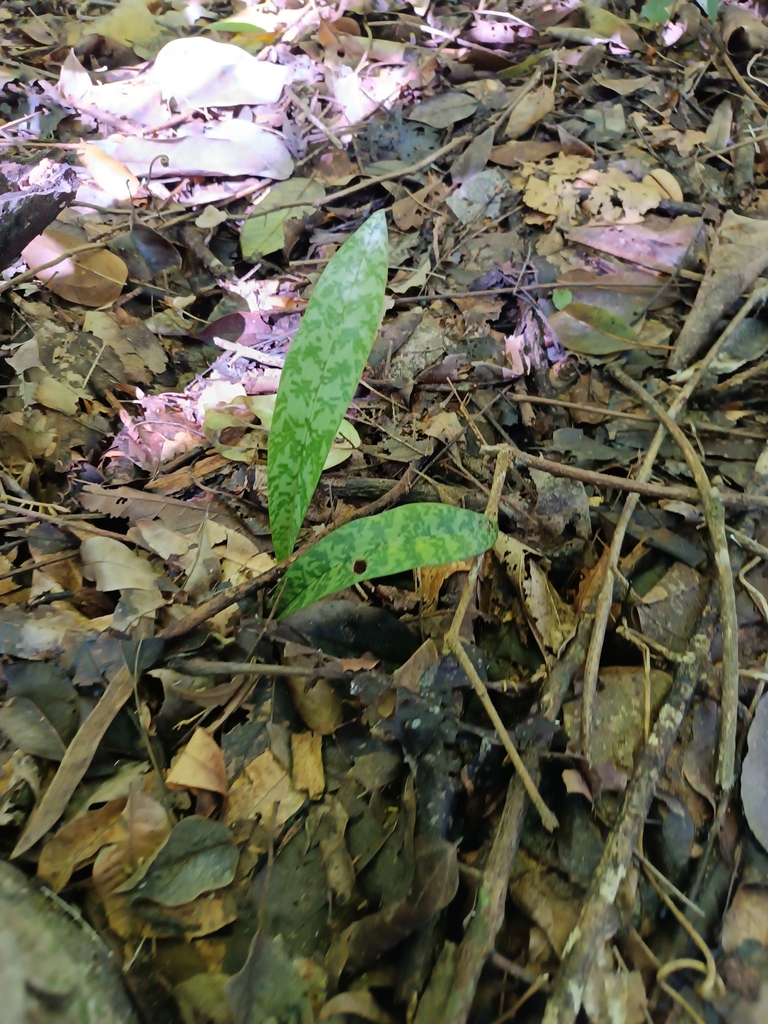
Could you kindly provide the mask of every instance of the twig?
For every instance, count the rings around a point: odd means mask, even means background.
[[[613,597],[613,587],[617,572],[618,561],[625,536],[638,501],[638,494],[629,494],[614,531],[609,551],[608,566],[598,598],[592,637],[584,669],[581,724],[582,752],[589,758],[593,704],[597,687],[598,670]],[[705,355],[692,369],[691,376],[668,411],[669,419],[674,420],[679,416],[707,370],[740,324],[746,317],[753,307],[768,298],[768,284],[755,285],[749,297]],[[650,444],[637,477],[642,483],[648,480],[666,432],[665,425],[661,424]]]
[[[558,826],[557,819],[545,804],[493,702],[486,687],[465,651],[460,638],[460,630],[474,592],[483,556],[478,554],[474,559],[444,642],[445,649],[454,655],[460,664],[493,724],[512,763],[544,825],[550,832]],[[493,480],[486,510],[486,516],[497,519],[499,502],[511,459],[511,450],[506,445],[498,452]]]
[[[697,453],[680,428],[661,405],[614,363],[607,367],[610,374],[654,412],[679,447],[692,474],[701,495],[704,518],[710,533],[720,588],[720,618],[723,650],[722,659],[721,720],[718,754],[717,781],[726,790],[732,789],[734,779],[734,766],[738,704],[739,663],[738,658],[738,631],[735,590],[728,548],[723,506],[717,488],[712,486]]]
[[[592,878],[578,921],[569,938],[542,1024],[573,1024],[579,1012],[585,987],[604,937],[606,914],[614,902],[620,885],[625,876],[643,828],[660,776],[694,690],[695,684],[704,670],[709,658],[709,640],[702,634],[697,634],[691,642],[691,651],[685,661],[678,667],[670,694],[658,717],[651,736],[638,757],[632,777],[627,789],[618,820],[607,841],[598,866]]]
[[[218,662],[195,658],[187,658],[172,662],[172,666],[175,670],[189,675],[204,676],[262,675],[276,677],[288,677],[345,679],[354,674],[349,670],[338,668],[338,664],[313,667],[267,664],[244,662]]]
[[[383,182],[412,175],[425,168],[472,139],[472,135],[467,135],[457,137],[433,153],[410,166],[406,168],[370,178],[365,178],[358,183],[315,200],[300,200],[270,207],[266,212],[270,214],[280,211],[295,208],[299,206],[312,206],[319,208],[337,200],[346,197],[362,190]],[[254,212],[258,214],[258,206]]]
[[[733,78],[742,89],[746,95],[750,99],[758,106],[765,111],[768,111],[768,103],[762,100],[756,92],[743,77],[733,63],[725,48],[723,47],[720,54],[729,72]]]
[[[557,818],[546,805],[516,748],[486,688],[458,638],[449,632],[445,640],[445,647],[454,655],[469,679],[472,686],[493,724],[530,800],[536,809],[545,828],[551,832],[558,826]]]
[[[72,549],[55,555],[49,556],[38,561],[21,565],[3,573],[0,573],[0,581],[12,578],[17,575],[46,567],[62,561],[68,560],[77,556],[77,549]],[[3,525],[1,519],[0,525]]]
[[[645,870],[655,877],[658,882],[673,894],[691,910],[701,917],[706,917],[705,912],[694,902],[680,890],[655,867],[639,850],[635,850],[634,855],[643,866]]]
[[[503,922],[511,867],[518,848],[527,805],[525,788],[520,777],[515,774],[509,783],[503,813],[495,834],[481,885],[478,889],[473,913],[461,943],[450,993],[440,1024],[465,1024],[471,1008],[479,978]],[[565,653],[549,673],[540,704],[543,717],[552,723],[557,719],[564,699],[575,675],[583,662],[592,626],[590,615],[584,615],[580,621],[575,635]],[[524,761],[532,778],[539,782],[538,753],[549,741],[539,740],[534,750],[524,754]]]
[[[288,97],[305,115],[311,123],[316,126],[337,149],[344,151],[345,147],[340,140],[326,124],[319,118],[313,114],[308,104],[298,96],[286,85],[283,90]]]
[[[630,479],[593,471],[532,455],[514,447],[514,461],[529,468],[537,469],[555,476],[578,480],[598,487],[618,490],[657,500],[680,500],[695,503],[701,498],[696,487],[678,486],[668,486],[648,483],[641,479]],[[720,493],[723,504],[737,509],[768,508],[768,498],[761,495],[743,494],[730,490]],[[491,452],[497,450],[498,446],[486,446],[481,450]]]
[[[668,894],[663,890],[646,863],[644,867],[649,882],[688,936],[698,948],[702,954],[704,965],[697,968],[706,975],[705,979],[699,987],[699,992],[704,999],[712,1000],[720,998],[724,995],[725,987],[717,972],[715,961],[710,949],[699,933],[675,905]],[[671,961],[661,967],[656,976],[660,984],[667,975],[680,968],[675,966],[683,961]]]

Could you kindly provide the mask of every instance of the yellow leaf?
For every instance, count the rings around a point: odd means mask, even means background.
[[[118,201],[130,201],[141,192],[141,186],[139,180],[125,165],[93,144],[84,143],[78,154],[81,163],[87,169],[95,183],[105,192],[114,199]]]

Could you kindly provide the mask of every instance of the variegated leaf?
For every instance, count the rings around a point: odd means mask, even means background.
[[[293,564],[286,574],[279,609],[280,617],[365,579],[393,574],[421,566],[437,565],[464,559],[487,550],[495,541],[498,529],[492,520],[478,513],[447,505],[425,503],[406,505],[342,526],[312,547]]]
[[[316,284],[299,329],[289,349],[281,376],[268,448],[268,489],[270,522],[275,556],[282,561],[291,551],[329,451],[358,384],[381,319],[388,264],[388,245],[385,215],[381,210],[368,219],[336,252]]]

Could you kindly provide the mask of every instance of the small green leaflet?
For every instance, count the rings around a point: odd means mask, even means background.
[[[209,25],[209,29],[237,33],[252,33],[266,35],[271,34],[269,29],[262,27],[262,22],[270,18],[270,14],[265,16],[256,6],[249,5],[237,12],[237,13]]]
[[[641,11],[641,18],[645,18],[649,21],[660,24],[667,22],[670,18],[671,14],[671,10],[674,4],[674,0],[647,0]]]
[[[697,0],[698,4],[701,8],[708,16],[712,24],[716,24],[717,16],[719,8],[719,0]]]
[[[552,300],[557,310],[562,310],[571,303],[573,299],[573,295],[569,288],[557,288],[552,293]]]
[[[277,396],[268,449],[268,488],[270,523],[275,555],[281,561],[291,552],[340,423],[354,395],[381,320],[388,265],[388,241],[385,214],[381,210],[369,218],[336,252],[315,286],[301,324],[286,357]]]
[[[422,503],[406,505],[342,526],[312,547],[291,566],[287,573],[279,607],[279,617],[284,616],[362,580],[394,574],[417,567],[443,564],[464,559],[483,552],[493,545],[498,531],[495,522],[483,515],[449,505]]]
[[[322,182],[310,179],[296,178],[280,182],[273,186],[265,197],[256,207],[254,212],[244,223],[240,237],[241,251],[244,259],[255,263],[260,256],[267,255],[283,248],[285,244],[285,224],[288,219],[306,217],[317,211],[314,202],[325,197],[325,188]],[[292,208],[274,209],[296,203]],[[307,205],[298,205],[305,201]]]

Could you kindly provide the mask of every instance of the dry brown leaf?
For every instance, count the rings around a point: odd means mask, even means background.
[[[736,949],[746,940],[755,940],[763,946],[768,946],[768,892],[742,885],[737,891],[724,919],[721,941],[724,952],[728,953]]]
[[[134,676],[124,663],[113,671],[108,685],[98,702],[78,730],[67,750],[51,783],[40,802],[33,811],[21,836],[18,840],[11,856],[16,857],[30,849],[60,818],[77,786],[88,768],[97,748],[107,729],[120,709],[134,692]]]
[[[760,21],[753,11],[741,6],[728,6],[722,8],[722,38],[729,52],[758,51],[768,47],[768,27]]]
[[[85,864],[106,844],[112,842],[115,832],[114,827],[126,806],[127,798],[114,800],[67,823],[44,845],[38,864],[37,875],[47,883],[54,892],[59,892],[67,883],[73,871]]]
[[[224,759],[221,749],[205,729],[197,728],[189,742],[171,768],[166,778],[166,785],[172,789],[181,789],[204,790],[221,794],[227,796],[228,788]]]
[[[641,265],[649,268],[670,271],[679,266],[692,246],[701,227],[701,219],[687,216],[679,217],[672,221],[650,214],[642,224],[594,225],[570,228],[567,234],[568,239],[597,250]]]
[[[562,771],[561,776],[566,788],[567,793],[581,795],[587,798],[590,803],[593,803],[592,795],[588,785],[581,773],[575,769],[567,768]]]
[[[118,823],[113,828],[110,834],[110,843],[99,851],[93,866],[93,882],[102,899],[135,873],[143,862],[161,846],[170,834],[173,823],[166,809],[154,798],[140,789],[132,789]]]
[[[495,163],[507,167],[511,167],[526,163],[536,163],[558,152],[560,148],[559,143],[553,142],[531,141],[511,141],[492,148],[489,159],[491,163]]]
[[[576,631],[576,617],[572,608],[561,599],[549,580],[545,570],[537,559],[543,560],[535,551],[508,535],[499,533],[493,549],[519,593],[531,631],[547,663],[551,664]]]
[[[241,776],[233,782],[229,794],[230,800],[225,819],[226,824],[260,817],[267,824],[273,821],[274,809],[274,826],[280,826],[302,806],[306,797],[292,788],[288,774],[271,751],[267,750],[245,766]]]
[[[304,732],[291,735],[291,743],[293,778],[293,785],[296,791],[306,791],[310,799],[315,800],[322,796],[325,788],[325,780],[322,756],[322,738],[320,734],[313,732]]]
[[[679,370],[688,365],[706,345],[711,338],[718,322],[742,293],[750,289],[757,278],[768,265],[768,222],[740,216],[729,210],[725,213],[712,250],[704,279],[699,288],[694,305],[676,341],[668,362],[669,369]]]
[[[120,295],[128,275],[127,267],[121,259],[107,250],[103,250],[71,256],[52,267],[37,272],[36,276],[50,291],[68,301],[91,307],[106,305],[115,301]],[[78,247],[80,240],[73,235],[48,227],[44,232],[26,246],[22,254],[30,268],[40,267],[58,257],[63,253]]]
[[[518,105],[511,113],[506,126],[505,137],[514,140],[518,139],[554,109],[554,93],[548,86],[542,85],[525,96]]]

